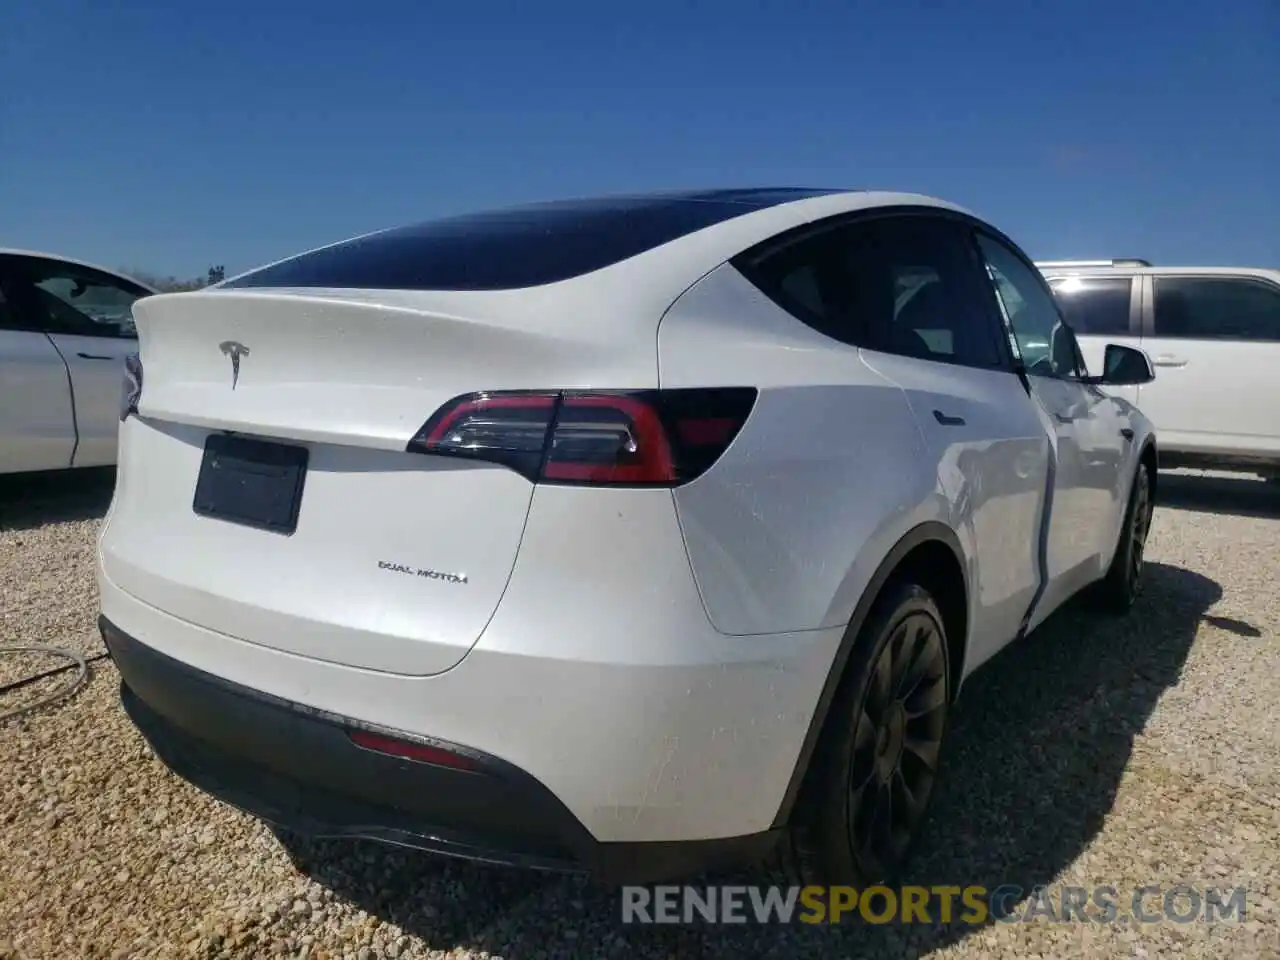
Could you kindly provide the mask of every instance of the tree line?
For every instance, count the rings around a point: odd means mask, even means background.
[[[221,282],[225,279],[225,269],[223,265],[209,266],[205,275],[187,279],[171,276],[161,276],[142,270],[130,269],[122,270],[123,273],[145,283],[161,292],[179,292],[195,290]]]

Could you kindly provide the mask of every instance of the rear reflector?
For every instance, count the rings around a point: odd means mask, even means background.
[[[348,734],[349,739],[358,746],[383,754],[460,770],[473,771],[477,769],[476,764],[467,757],[441,748],[360,730],[350,730]]]
[[[408,445],[409,452],[464,457],[501,464],[539,483],[626,486],[679,486],[699,477],[722,455],[740,431],[754,405],[758,392],[752,387],[629,392],[600,392],[517,391],[468,394],[447,402],[422,427]]]

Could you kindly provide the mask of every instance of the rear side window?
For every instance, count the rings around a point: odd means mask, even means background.
[[[0,285],[0,330],[8,330],[21,329],[18,325],[15,317],[5,297],[3,285]]]
[[[983,367],[1004,366],[998,326],[988,309],[982,276],[963,227],[945,219],[927,216],[883,217],[838,227],[761,255],[748,254],[734,262],[746,276],[783,308],[819,332],[847,344],[936,361]]]
[[[1126,335],[1131,332],[1130,319],[1132,279],[1127,277],[1089,278],[1054,278],[1050,283],[1065,319],[1077,334],[1114,335]]]
[[[1280,289],[1262,281],[1243,278],[1205,278],[1155,277],[1154,282],[1154,331],[1156,336],[1208,340],[1280,341]]]
[[[455,217],[389,230],[312,251],[224,283],[227,288],[292,287],[441,290],[490,290],[522,288],[561,281],[603,268],[699,230],[766,207],[829,192],[816,190],[760,189],[558,201]]]
[[[55,260],[23,256],[12,258],[6,266],[10,292],[31,327],[47,333],[130,339],[137,337],[132,314],[133,303],[148,295],[148,291],[126,280],[90,268]]]

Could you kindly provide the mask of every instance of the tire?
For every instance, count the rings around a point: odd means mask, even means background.
[[[789,883],[865,887],[874,883],[894,883],[909,859],[926,817],[937,779],[938,763],[947,731],[952,692],[944,621],[931,594],[917,583],[891,581],[877,600],[857,638],[831,708],[787,837],[780,846],[776,865]]]
[[[1149,468],[1145,463],[1140,463],[1136,472],[1117,547],[1110,567],[1097,592],[1097,605],[1105,611],[1118,615],[1127,614],[1141,594],[1145,546],[1149,532],[1154,505],[1151,496],[1151,480]]]

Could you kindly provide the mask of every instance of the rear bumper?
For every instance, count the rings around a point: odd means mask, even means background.
[[[384,755],[352,743],[348,731],[364,730],[402,737],[406,735],[265,694],[214,676],[160,653],[129,636],[104,617],[99,620],[103,638],[122,677],[121,697],[129,716],[165,764],[193,785],[271,824],[311,836],[369,839],[467,859],[539,869],[588,873],[606,882],[652,882],[765,856],[778,839],[776,831],[724,839],[668,842],[601,842],[536,778],[507,762],[461,745],[432,741],[434,745],[466,759],[471,769],[464,770]]]

